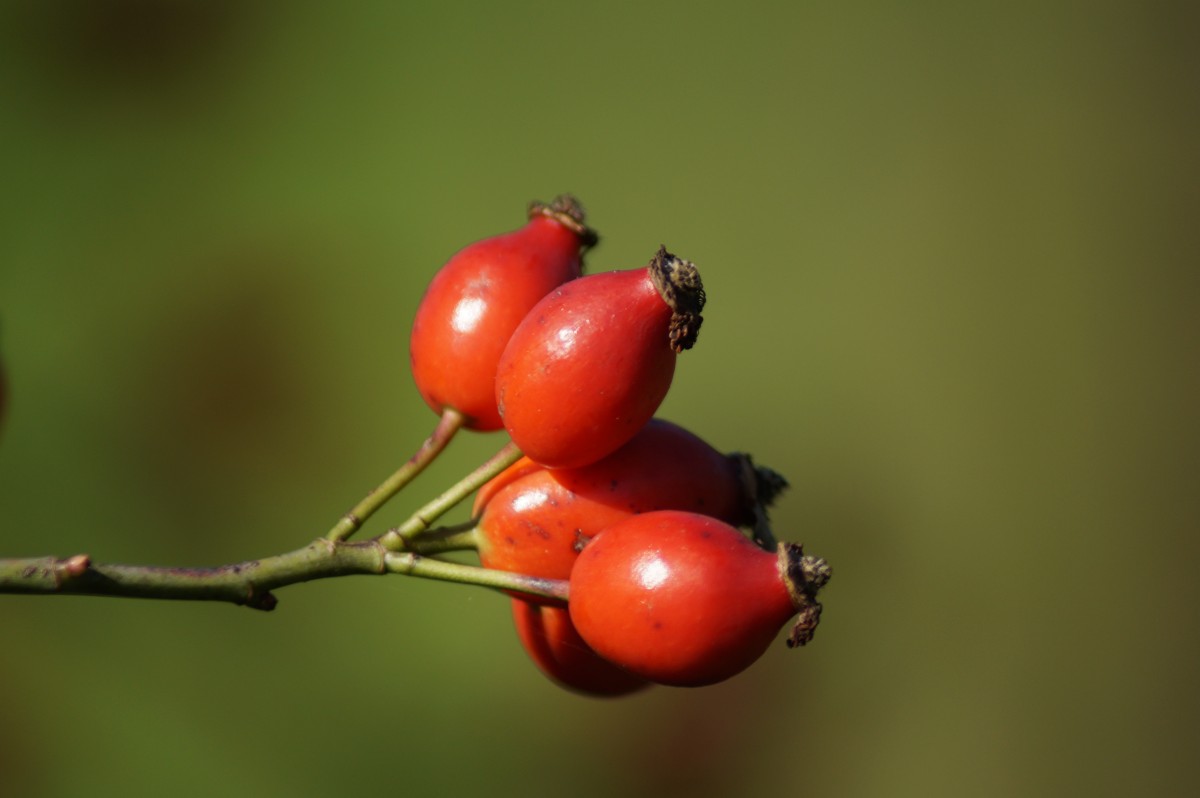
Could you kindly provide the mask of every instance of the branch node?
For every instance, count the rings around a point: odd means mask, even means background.
[[[67,578],[77,578],[83,576],[91,566],[91,561],[89,556],[85,554],[79,554],[62,561],[60,567],[60,571],[63,576]]]

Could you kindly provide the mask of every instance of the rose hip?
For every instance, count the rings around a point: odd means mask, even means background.
[[[536,304],[511,336],[498,365],[495,384],[497,404],[505,427],[518,447],[534,462],[553,468],[579,467],[597,461],[626,443],[651,418],[665,396],[672,381],[677,353],[691,347],[698,331],[705,297],[696,266],[660,249],[647,268],[596,274],[561,285]]]
[[[612,697],[628,694],[649,686],[648,682],[606,661],[589,648],[572,625],[567,608],[537,604],[514,598],[512,604],[514,621],[520,641],[530,657],[547,677],[566,688],[582,694],[604,697]]]
[[[758,659],[790,617],[800,614],[788,645],[802,645],[810,640],[821,613],[815,594],[829,579],[830,569],[823,559],[805,556],[797,544],[781,544],[776,555],[758,548],[739,532],[721,521],[692,513],[664,511],[633,516],[601,532],[581,553],[570,576],[569,613],[578,633],[600,656],[649,681],[676,686],[699,686],[718,682],[737,674]]]
[[[740,525],[754,522],[758,503],[768,503],[786,482],[768,469],[756,469],[744,454],[725,455],[680,426],[654,418],[629,442],[601,461],[575,469],[547,469],[523,458],[480,490],[475,503],[479,556],[485,567],[555,579],[567,579],[583,544],[598,532],[633,514],[665,509],[688,510]]]
[[[455,254],[437,273],[427,289],[416,312],[410,343],[411,369],[420,394],[431,408],[440,415],[449,407],[466,417],[466,427],[483,431],[500,429],[502,424],[495,402],[495,378],[497,363],[508,340],[528,311],[552,289],[582,274],[581,252],[596,243],[596,233],[584,225],[584,210],[574,198],[563,195],[550,204],[532,203],[527,224],[518,230],[476,242]]]

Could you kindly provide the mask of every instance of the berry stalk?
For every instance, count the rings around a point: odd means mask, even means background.
[[[410,459],[375,489],[370,492],[332,527],[325,537],[332,541],[344,541],[360,528],[371,515],[417,476],[436,458],[465,424],[465,416],[451,408],[445,408],[435,430]]]
[[[375,538],[386,548],[393,551],[409,549],[414,538],[429,529],[436,520],[518,460],[523,455],[511,441],[477,469],[421,508],[402,524]]]
[[[412,552],[390,552],[384,558],[389,572],[439,580],[494,588],[499,590],[514,591],[524,594],[565,601],[568,595],[568,581],[547,579],[440,560]]]

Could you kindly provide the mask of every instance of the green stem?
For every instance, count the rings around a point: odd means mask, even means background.
[[[356,543],[336,542],[321,538],[303,548],[289,553],[212,568],[184,568],[93,563],[88,556],[0,559],[0,593],[37,594],[67,594],[179,600],[225,601],[261,610],[273,610],[277,604],[274,589],[312,580],[351,575],[378,575],[394,573],[526,593],[565,601],[568,583],[438,560],[420,551],[389,552],[376,540]],[[431,547],[434,552],[448,550],[440,543]]]
[[[390,572],[465,584],[470,584],[517,592],[564,601],[568,600],[568,581],[548,579],[434,559],[410,552],[389,552],[385,558],[386,566]]]
[[[375,538],[386,548],[395,552],[410,548],[409,542],[426,530],[442,515],[518,460],[522,456],[520,451],[511,441],[486,462],[442,494],[421,508],[402,524]]]
[[[51,557],[0,560],[0,592],[76,594],[186,600],[226,601],[263,610],[272,610],[278,602],[270,590],[288,585],[323,578],[355,574],[385,574],[385,551],[374,541],[363,543],[337,543],[321,538],[299,550],[256,560],[211,568],[188,568],[107,564],[94,563],[85,554],[63,559]]]
[[[345,541],[380,507],[424,470],[441,452],[465,423],[465,418],[455,410],[447,408],[443,412],[435,430],[410,459],[341,518],[324,537],[332,541]]]
[[[456,551],[473,551],[478,550],[479,532],[473,521],[469,522],[466,528],[450,527],[432,530],[409,542],[409,549],[421,554],[430,555]]]

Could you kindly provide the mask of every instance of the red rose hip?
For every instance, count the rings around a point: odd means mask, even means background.
[[[530,603],[521,599],[514,599],[512,609],[518,636],[527,653],[544,675],[560,685],[578,693],[600,697],[613,697],[631,693],[649,686],[648,682],[606,661],[589,648],[572,625],[567,608]]]
[[[552,468],[578,467],[595,462],[627,442],[651,418],[668,391],[674,373],[676,354],[692,346],[700,325],[705,296],[696,266],[660,249],[647,268],[596,274],[561,285],[536,304],[509,339],[496,373],[496,398],[505,427],[518,447],[533,461]]]
[[[651,682],[680,686],[702,686],[732,677],[757,660],[791,616],[800,614],[788,645],[802,645],[810,640],[821,612],[816,593],[829,579],[830,569],[823,559],[805,556],[797,544],[783,543],[776,554],[762,550],[733,528],[717,520],[686,512],[664,511],[633,516],[601,532],[579,555],[570,578],[569,615],[582,638],[602,657]]]
[[[528,223],[518,230],[476,242],[459,251],[437,273],[427,289],[416,312],[410,342],[411,369],[419,391],[426,403],[440,415],[449,407],[464,416],[466,427],[487,432],[503,426],[495,404],[495,376],[497,364],[507,341],[531,307],[557,286],[580,276],[582,269],[581,252],[596,243],[596,233],[584,225],[584,210],[573,197],[562,196],[549,205],[531,204]]]
[[[583,544],[602,530],[634,514],[666,509],[694,511],[738,525],[754,523],[760,503],[768,503],[786,483],[770,469],[756,468],[745,454],[724,455],[684,428],[661,419],[652,419],[624,446],[596,463],[574,469],[548,469],[523,458],[481,489],[475,503],[479,557],[485,567],[553,579],[567,579]]]

